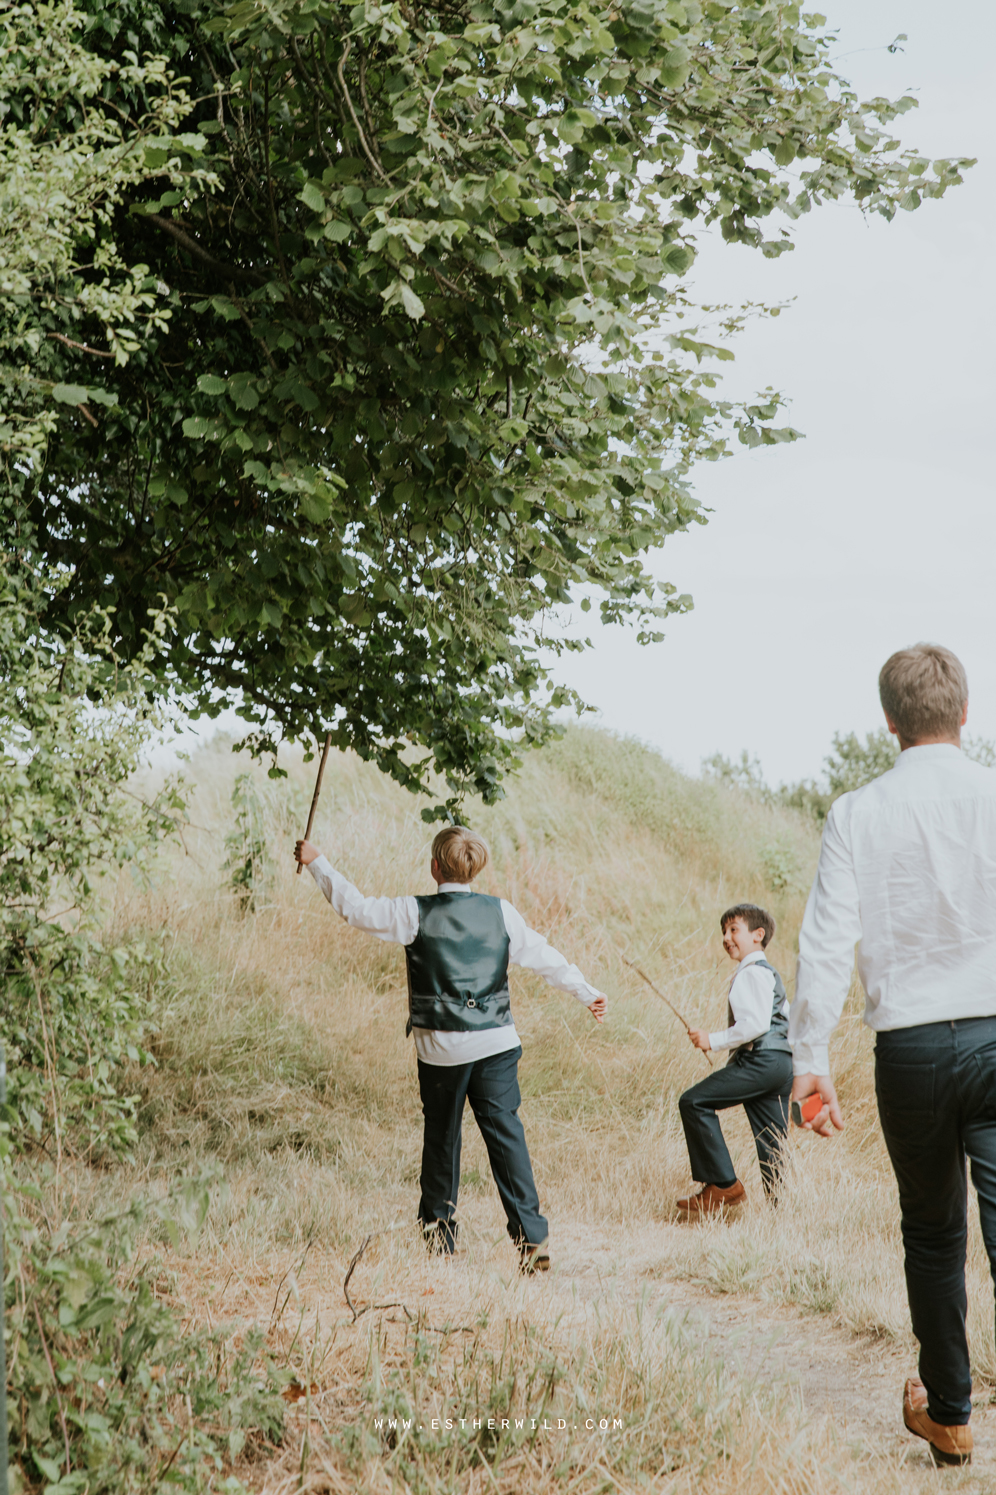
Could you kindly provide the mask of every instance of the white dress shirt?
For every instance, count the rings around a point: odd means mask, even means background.
[[[333,908],[351,925],[388,942],[410,945],[419,931],[419,909],[415,896],[366,898],[341,874],[335,871],[323,855],[309,864],[309,871]],[[550,945],[544,936],[528,927],[520,913],[504,899],[499,900],[509,941],[509,963],[533,970],[556,988],[573,994],[588,1007],[602,994],[584,980],[581,971]],[[430,1030],[416,1027],[412,1029],[419,1058],[424,1062],[437,1065],[464,1064],[518,1047],[520,1041],[513,1023],[499,1028],[462,1032]],[[442,893],[471,893],[468,884],[442,883],[437,890]]]
[[[863,788],[844,795],[832,805],[824,832],[817,871],[800,932],[796,994],[789,1014],[795,1073],[829,1074],[828,1045],[850,986],[856,941],[858,973],[866,995],[865,1020],[876,1032],[996,1013],[996,772],[969,761],[954,744],[927,744],[902,750],[895,767]]]
[[[757,964],[766,958],[763,949],[751,952],[739,962],[730,981],[728,1003],[733,1023],[727,1030],[709,1034],[711,1048],[715,1051],[733,1048],[752,1041],[769,1031],[774,1009],[775,977],[773,971]],[[787,1003],[783,1002],[782,1011],[788,1012]]]

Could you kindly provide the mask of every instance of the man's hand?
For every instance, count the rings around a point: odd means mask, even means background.
[[[690,1040],[695,1047],[705,1052],[709,1052],[712,1048],[709,1034],[706,1030],[692,1029],[688,1029],[688,1035]]]
[[[819,1076],[811,1074],[797,1075],[792,1086],[791,1100],[801,1102],[814,1093],[818,1093],[824,1103],[820,1111],[809,1121],[803,1123],[802,1129],[811,1130],[824,1137],[832,1136],[834,1128],[839,1131],[844,1129],[844,1123],[834,1087],[829,1076]]]
[[[590,1002],[588,1009],[598,1023],[602,1023],[606,1014],[607,1006],[607,999],[604,994],[600,994],[591,1004]]]
[[[320,850],[307,840],[298,840],[295,845],[295,859],[301,866],[307,866],[321,855]]]

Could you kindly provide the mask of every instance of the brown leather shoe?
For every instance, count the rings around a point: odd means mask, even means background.
[[[707,1184],[697,1193],[677,1200],[675,1204],[680,1217],[689,1222],[708,1216],[722,1215],[737,1209],[745,1200],[746,1192],[742,1183],[738,1179],[729,1188],[721,1188],[714,1184]]]
[[[910,1432],[928,1442],[934,1462],[947,1465],[965,1465],[971,1462],[973,1446],[973,1436],[969,1425],[946,1426],[935,1422],[927,1413],[927,1391],[919,1377],[906,1380],[903,1401],[903,1418],[905,1425]]]

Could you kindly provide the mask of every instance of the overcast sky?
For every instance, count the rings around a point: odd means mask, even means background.
[[[771,262],[742,246],[707,245],[695,268],[695,293],[707,302],[796,300],[789,312],[753,325],[735,341],[736,365],[722,365],[727,392],[740,396],[773,385],[792,399],[784,420],[807,435],[793,446],[763,449],[697,470],[696,494],[714,511],[707,526],[670,540],[653,561],[654,572],[695,597],[694,613],[669,621],[665,643],[641,649],[623,630],[591,630],[595,651],[560,663],[558,671],[599,707],[603,724],[653,743],[692,772],[712,752],[756,754],[771,781],[816,775],[835,731],[866,731],[881,724],[875,679],[889,653],[922,638],[948,644],[966,663],[972,695],[968,729],[996,739],[996,655],[993,650],[994,588],[994,269],[996,233],[992,60],[996,52],[996,4],[991,0],[956,0],[943,12],[921,0],[830,0],[827,24],[840,29],[836,63],[862,96],[915,94],[921,106],[898,122],[903,142],[932,156],[978,156],[963,185],[912,213],[866,221],[852,204],[825,205],[795,226],[796,250]],[[900,31],[909,34],[902,53],[886,47]]]

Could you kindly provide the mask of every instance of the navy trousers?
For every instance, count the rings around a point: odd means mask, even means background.
[[[521,1098],[517,1075],[521,1047],[463,1065],[441,1066],[417,1062],[424,1123],[419,1220],[425,1233],[436,1231],[438,1248],[449,1254],[454,1250],[457,1232],[455,1216],[459,1190],[463,1110],[468,1099],[486,1145],[491,1169],[506,1213],[508,1234],[516,1245],[542,1246],[548,1237],[548,1223],[539,1210],[539,1202],[521,1120],[518,1115]]]
[[[743,1105],[752,1129],[765,1192],[772,1197],[777,1184],[780,1151],[787,1132],[789,1102],[793,1077],[791,1054],[764,1048],[751,1050],[734,1049],[726,1065],[684,1092],[679,1099],[679,1109],[689,1153],[692,1177],[700,1183],[730,1184],[735,1177],[735,1170],[716,1112]]]
[[[943,1425],[964,1425],[971,1414],[971,1376],[966,1332],[967,1158],[978,1198],[982,1232],[994,1280],[996,1276],[996,1016],[931,1024],[879,1033],[876,1040],[876,1087],[881,1125],[898,1184],[908,1295],[913,1331],[920,1344],[919,1371],[927,1391],[929,1416]]]

